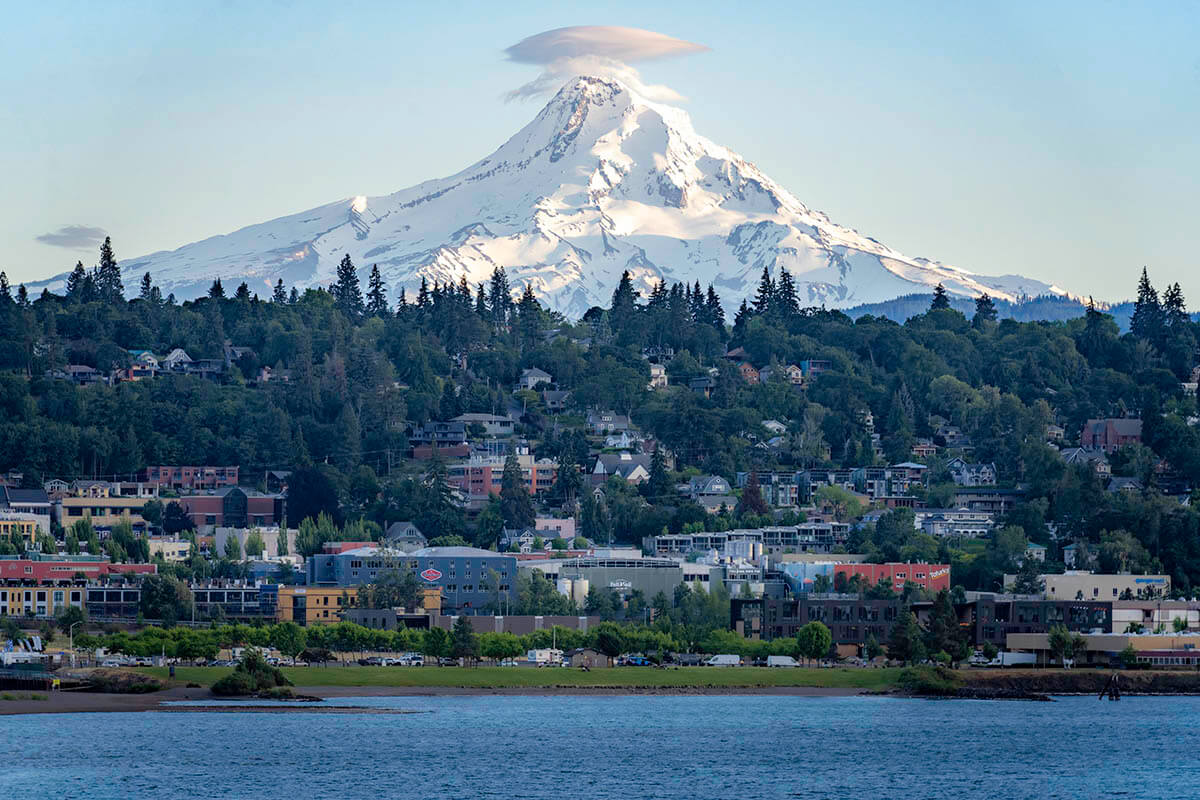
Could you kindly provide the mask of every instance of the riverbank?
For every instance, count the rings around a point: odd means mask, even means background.
[[[961,670],[953,674],[955,692],[919,692],[903,685],[900,669],[846,669],[689,668],[666,670],[631,667],[582,671],[559,668],[353,667],[302,668],[287,670],[297,693],[331,700],[351,697],[596,696],[705,696],[754,695],[805,697],[837,697],[867,694],[984,699],[1037,699],[1037,695],[1098,695],[1113,673],[1108,670]],[[228,673],[226,668],[178,668],[174,686],[154,693],[120,694],[69,691],[34,693],[9,692],[16,699],[0,701],[0,715],[21,714],[161,711],[230,711],[208,690],[211,683]],[[1122,695],[1200,695],[1200,672],[1119,672]],[[271,706],[272,712],[335,710],[324,705]],[[161,703],[187,700],[214,703],[195,707],[163,707]],[[185,683],[200,684],[187,689]]]
[[[790,688],[825,688],[859,690],[879,690],[895,685],[900,669],[825,668],[691,667],[660,669],[645,667],[597,668],[586,672],[579,669],[548,667],[368,667],[350,666],[283,668],[284,675],[297,687],[378,687],[394,689],[465,690],[487,691],[544,689],[557,691],[571,689],[632,691],[763,690]],[[230,668],[180,667],[176,669],[175,683],[194,683],[206,688],[230,672]],[[167,676],[166,669],[142,670],[164,680]]]

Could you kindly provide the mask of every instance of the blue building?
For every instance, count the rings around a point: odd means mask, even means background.
[[[412,572],[422,585],[441,588],[443,613],[456,614],[493,613],[491,608],[498,602],[503,610],[516,604],[517,561],[515,556],[469,547],[429,547],[406,553],[394,549],[375,547],[364,547],[339,553],[314,555],[306,560],[307,585],[311,586],[352,588],[376,580],[378,576],[393,570]],[[489,572],[495,572],[495,585],[489,585]]]

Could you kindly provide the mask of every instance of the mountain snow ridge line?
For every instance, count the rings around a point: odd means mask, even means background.
[[[582,76],[569,80],[533,119],[492,154],[454,175],[379,197],[352,197],[180,247],[120,262],[125,284],[132,291],[147,271],[164,292],[185,299],[203,295],[216,277],[229,286],[243,279],[257,293],[267,295],[277,280],[301,288],[331,284],[343,255],[349,254],[363,277],[376,263],[394,298],[401,287],[414,293],[423,278],[431,283],[486,282],[495,268],[503,266],[515,291],[530,285],[543,304],[576,319],[594,305],[607,305],[624,270],[644,297],[659,281],[713,284],[730,310],[753,295],[765,266],[775,277],[781,268],[791,272],[802,304],[842,308],[883,301],[943,284],[951,294],[972,297],[985,293],[1010,302],[1041,295],[1067,295],[1057,286],[1015,275],[987,277],[929,259],[908,257],[811,209],[738,154],[697,134],[684,110],[645,99],[616,79]],[[58,288],[66,280],[63,274],[37,285]]]

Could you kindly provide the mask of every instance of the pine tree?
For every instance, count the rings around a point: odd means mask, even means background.
[[[935,287],[932,301],[930,306],[930,310],[946,310],[950,308],[950,302],[948,294],[943,285],[940,283]]]
[[[746,327],[753,312],[750,309],[745,299],[744,299],[735,315],[733,327],[733,337],[740,341],[746,332]]]
[[[272,302],[279,304],[285,304],[287,301],[287,294],[282,280],[280,277],[274,287],[272,297]]]
[[[337,271],[337,278],[332,288],[332,292],[336,305],[346,316],[352,319],[360,317],[364,311],[364,304],[356,269],[348,253],[340,261]]]
[[[242,281],[237,288],[235,292],[235,299],[243,301],[250,301],[250,293],[248,285],[245,281]]]
[[[1163,295],[1162,304],[1163,322],[1173,330],[1178,330],[1181,326],[1185,326],[1189,321],[1186,305],[1180,284],[1176,282],[1168,287]]]
[[[764,266],[763,273],[756,294],[754,301],[754,312],[761,315],[771,312],[774,308],[775,296],[776,292],[774,283],[770,276],[768,267]]]
[[[534,509],[516,453],[510,452],[505,462],[502,477],[500,498],[501,502],[501,511],[506,527],[513,528],[524,528],[534,525]]]
[[[985,292],[975,300],[975,314],[973,322],[976,327],[980,327],[985,322],[994,322],[997,318],[997,311],[994,303],[991,297]]]
[[[1159,342],[1162,325],[1162,309],[1158,295],[1149,280],[1147,271],[1144,267],[1138,286],[1137,297],[1130,325],[1130,333],[1154,343]]]
[[[77,264],[67,280],[66,287],[66,292],[69,299],[76,302],[84,302],[84,290],[88,275],[81,261],[78,261]]]
[[[0,301],[4,301],[6,305],[12,302],[12,297],[11,288],[6,274],[4,271],[0,271]]]
[[[624,270],[612,297],[612,302],[610,314],[610,324],[614,334],[620,339],[629,339],[632,334],[632,324],[637,311],[637,299],[638,293],[634,290],[629,270]]]
[[[367,295],[366,312],[374,316],[387,316],[390,312],[386,292],[386,285],[383,280],[377,264],[373,264],[368,281],[369,289]]]
[[[660,446],[656,446],[652,454],[649,477],[645,484],[645,497],[654,505],[660,504],[673,497],[672,486],[666,468],[665,457]]]
[[[508,324],[509,313],[513,305],[512,296],[505,269],[498,266],[493,272],[491,277],[488,298],[488,305],[491,312],[493,325],[498,329]]]
[[[521,298],[518,308],[518,322],[522,341],[525,348],[534,348],[540,343],[541,333],[541,323],[542,309],[533,292],[531,284],[527,284]]]
[[[17,297],[17,304],[22,307],[25,308],[29,307],[30,303],[27,288],[23,283],[18,286]]]
[[[416,306],[419,311],[424,312],[428,311],[430,307],[430,295],[426,278],[422,276],[417,298],[416,302]]]
[[[401,287],[398,298],[396,312],[397,316],[401,316],[408,308],[408,303],[406,295],[406,291],[404,287]]]
[[[789,271],[785,268],[781,268],[775,290],[776,305],[785,319],[790,319],[799,313],[800,307],[794,281]]]
[[[299,295],[297,289],[293,286],[289,292],[288,301],[289,305],[296,305],[299,301]]]
[[[144,301],[151,301],[153,294],[153,285],[151,276],[149,272],[146,272],[141,279],[139,298]]]
[[[474,311],[480,317],[484,319],[488,319],[488,310],[487,297],[485,293],[483,283],[479,283],[475,297]]]
[[[123,298],[123,286],[119,269],[113,251],[110,237],[106,237],[100,248],[100,259],[97,269],[96,287],[102,300],[106,302],[120,302]]]
[[[706,313],[706,322],[716,328],[724,339],[726,323],[724,311],[719,297],[716,292],[712,284],[710,284],[707,289],[705,305]]]
[[[225,299],[225,292],[220,278],[218,276],[213,282],[208,291],[208,297],[214,299]]]

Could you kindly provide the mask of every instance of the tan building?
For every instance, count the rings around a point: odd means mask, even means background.
[[[69,528],[81,519],[90,519],[93,526],[97,528],[111,528],[126,517],[135,530],[146,530],[146,523],[140,512],[147,502],[146,498],[117,496],[96,492],[81,495],[77,494],[62,497],[57,500],[55,506],[55,515],[63,528]]]
[[[1112,634],[1084,634],[1086,653],[1076,654],[1074,660],[1077,665],[1092,665],[1109,666],[1126,647],[1132,646],[1138,654],[1139,662],[1159,666],[1193,666],[1200,662],[1200,636],[1185,634],[1153,634],[1131,635],[1116,633]],[[1029,652],[1037,654],[1037,664],[1044,665],[1055,663],[1050,653],[1047,633],[1009,633],[1006,638],[1007,650]]]
[[[158,538],[150,538],[148,542],[151,559],[159,554],[165,561],[174,563],[186,561],[189,557],[191,544],[189,540]]]
[[[352,589],[340,587],[281,586],[278,593],[277,620],[280,622],[293,621],[302,626],[336,623],[341,621],[341,611],[353,607],[357,593]]]
[[[38,530],[38,519],[36,515],[23,513],[5,512],[0,512],[0,541],[8,541],[18,538],[23,539],[27,546],[33,543]]]
[[[1039,576],[1045,583],[1044,594],[1047,599],[1064,600],[1115,601],[1128,592],[1134,599],[1169,595],[1171,587],[1170,575],[1097,574],[1081,571],[1068,571],[1063,574],[1046,574]],[[1016,575],[1004,575],[1004,586],[1010,586],[1016,579]]]

